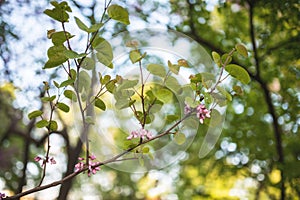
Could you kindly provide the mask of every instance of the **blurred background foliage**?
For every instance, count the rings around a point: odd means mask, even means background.
[[[160,1],[132,0],[112,1],[128,8],[132,25],[126,27],[120,24],[114,24],[106,29],[106,35],[134,28],[170,28],[186,34],[205,47],[208,52],[215,51],[222,53],[228,51],[238,42],[244,43],[251,52],[247,60],[236,57],[233,61],[245,67],[253,78],[249,85],[243,86],[245,95],[235,97],[228,107],[223,131],[216,146],[206,158],[198,159],[199,142],[205,137],[200,132],[182,160],[166,168],[142,174],[130,174],[104,167],[100,173],[90,178],[79,176],[70,184],[63,186],[68,189],[55,188],[52,198],[66,199],[102,199],[239,199],[300,199],[300,137],[299,133],[300,119],[300,4],[299,0],[221,0],[217,1],[179,0]],[[33,123],[25,117],[31,107],[42,106],[36,98],[43,95],[40,83],[47,78],[58,76],[55,71],[47,74],[41,70],[46,58],[46,30],[55,25],[41,13],[49,6],[49,1],[35,1],[25,0],[9,1],[1,0],[0,5],[0,97],[0,187],[12,193],[17,193],[36,184],[40,174],[39,165],[32,161],[35,155],[43,152],[44,137],[42,132],[35,129]],[[68,0],[72,8],[85,17],[85,21],[95,22],[100,16],[103,2],[92,0],[88,1]],[[61,142],[58,152],[67,154],[60,159],[69,164],[73,146],[77,144],[67,130],[63,130],[55,137]],[[67,169],[61,166],[54,176],[59,178]],[[36,194],[26,198],[44,199],[40,195]],[[63,191],[64,195],[57,195]]]

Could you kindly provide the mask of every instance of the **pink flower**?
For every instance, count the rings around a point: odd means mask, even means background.
[[[140,138],[144,139],[146,137],[148,140],[152,138],[153,137],[151,132],[145,129],[139,129],[141,130],[136,130],[131,132],[131,134],[126,138],[129,140],[133,139],[134,138]]]
[[[100,170],[100,167],[96,165],[98,165],[101,163],[92,161],[96,159],[96,156],[92,154],[88,157],[92,160],[89,161],[88,170],[88,176],[91,176],[91,174],[96,174],[96,172]],[[85,168],[86,164],[86,163],[80,161],[82,161],[85,159],[80,157],[77,159],[81,162],[78,162],[75,166],[75,172],[79,172],[81,170]]]
[[[52,158],[51,156],[50,161],[51,164],[56,164],[56,162],[53,156]]]
[[[42,158],[39,156],[37,156],[33,159],[37,162],[39,162]]]
[[[208,110],[205,106],[206,105],[201,104],[197,106],[196,109],[196,114],[199,119],[200,123],[202,124],[204,123],[204,119],[206,118],[210,118],[210,112],[212,112]]]
[[[95,160],[96,158],[96,156],[92,154],[93,155],[91,155],[88,157],[92,160]]]

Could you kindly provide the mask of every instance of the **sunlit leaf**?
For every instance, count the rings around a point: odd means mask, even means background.
[[[173,93],[168,89],[162,88],[158,90],[156,90],[154,91],[154,95],[160,100],[163,102],[167,103],[171,101],[173,97]]]
[[[75,36],[72,36],[69,32],[59,31],[60,32],[56,32],[51,35],[52,41],[52,42],[55,46],[62,45],[66,40],[71,38]]]
[[[141,60],[146,56],[146,54],[145,52],[142,56],[141,53],[137,50],[132,50],[131,52],[130,50],[129,57],[130,59],[133,64],[140,61]]]
[[[46,63],[44,67],[45,68],[51,68],[56,67],[62,64],[68,60],[68,59],[65,55],[65,50],[67,50],[65,46],[61,45],[57,46],[53,46],[49,48],[47,53],[48,55],[49,60]]]
[[[129,25],[130,24],[128,11],[122,7],[118,5],[112,5],[108,7],[107,12],[109,17],[126,25]]]
[[[31,121],[31,119],[41,116],[43,113],[43,111],[37,110],[33,111],[32,112],[28,114],[28,117]]]
[[[58,125],[56,121],[52,120],[49,122],[49,127],[50,131],[56,131],[58,129]]]
[[[35,125],[37,128],[42,128],[48,126],[48,121],[43,119],[43,120],[38,121]]]
[[[177,62],[177,64],[181,67],[190,68],[189,64],[188,64],[187,60],[183,59],[179,59]]]
[[[89,32],[89,29],[79,18],[75,17],[75,21],[78,27],[82,30],[86,32]]]
[[[232,101],[232,97],[229,93],[229,92],[226,91],[223,87],[219,86],[217,86],[218,91],[223,95],[224,95],[227,100]]]
[[[105,104],[100,98],[96,98],[95,101],[95,107],[96,107],[104,111],[106,110],[106,105]]]
[[[64,103],[60,102],[59,102],[56,104],[57,108],[58,108],[64,112],[69,112],[70,109],[69,106]]]
[[[163,78],[166,76],[166,71],[164,67],[164,66],[157,64],[149,64],[148,66],[147,64],[147,69],[151,74],[159,76]]]
[[[97,58],[99,62],[100,62],[106,66],[110,68],[113,68],[112,59],[113,61],[113,51],[111,46],[109,42],[108,42],[104,39],[100,37],[99,37],[93,42],[93,46],[97,52],[96,55]]]
[[[43,97],[40,99],[44,102],[52,102],[56,97],[56,95],[54,95],[50,97]]]
[[[85,57],[82,62],[80,66],[85,69],[87,70],[91,70],[95,68],[95,61],[91,58],[89,57]]]
[[[219,66],[220,66],[220,61],[221,57],[220,56],[217,52],[213,51],[212,54],[213,59],[215,63]]]
[[[245,84],[248,84],[250,81],[251,80],[249,75],[247,71],[245,69],[238,65],[234,64],[230,64],[226,66],[225,69],[229,74],[240,81]]]
[[[75,102],[77,101],[77,97],[74,91],[70,90],[65,90],[64,92],[64,96],[69,99]]]
[[[86,56],[86,54],[84,53],[78,54],[77,52],[70,50],[65,50],[64,53],[65,56],[70,59],[80,58]]]
[[[75,80],[73,79],[68,79],[70,80],[66,80],[61,83],[59,87],[61,88],[62,87],[69,86],[67,85],[72,85],[73,84]]]
[[[235,45],[235,47],[238,53],[245,57],[248,57],[248,52],[246,48],[243,44],[239,43]]]
[[[177,75],[178,75],[180,67],[180,66],[176,64],[172,64],[169,60],[168,62],[168,66],[170,71]]]
[[[56,8],[50,9],[46,9],[44,12],[45,14],[54,19],[60,22],[68,22],[69,18],[69,16],[67,12],[72,12],[71,8],[68,6],[67,2],[64,1],[60,3],[55,2],[57,1],[52,1],[51,4]]]

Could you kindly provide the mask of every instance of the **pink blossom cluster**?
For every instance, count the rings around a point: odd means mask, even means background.
[[[140,138],[144,139],[146,137],[147,139],[151,139],[153,137],[151,132],[142,128],[143,129],[136,130],[131,132],[131,134],[126,138],[129,140],[133,139],[134,138]]]
[[[89,158],[90,158],[89,162],[88,171],[88,176],[91,176],[91,174],[96,174],[96,172],[100,170],[100,167],[96,165],[98,165],[101,163],[99,162],[95,162],[96,156],[94,155],[90,155]],[[84,159],[85,158],[80,157],[77,159],[81,162],[78,162],[75,166],[75,172],[77,172],[83,169],[86,165],[86,163],[82,162]]]
[[[56,164],[56,162],[54,158],[55,157],[48,158],[50,159],[43,158],[39,156],[37,156],[33,159],[37,162],[38,162],[42,160],[42,166],[44,166],[46,162],[50,163],[51,164]]]
[[[6,194],[5,193],[1,193],[0,191],[0,200],[3,200],[1,199],[6,198]]]
[[[204,122],[205,117],[206,118],[210,118],[210,114],[212,112],[206,108],[205,105],[201,104],[196,107],[196,113],[197,119],[198,117],[201,124],[205,123]],[[192,112],[193,110],[189,105],[185,104],[184,111],[185,114],[188,114]]]

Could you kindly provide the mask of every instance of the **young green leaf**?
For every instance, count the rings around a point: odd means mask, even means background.
[[[111,46],[109,42],[108,42],[104,39],[100,37],[99,37],[94,41],[93,46],[97,52],[96,55],[99,62],[100,62],[106,66],[110,68],[113,68],[112,60],[113,58],[113,51]]]
[[[64,81],[59,85],[59,88],[64,87],[70,85],[71,85],[76,81],[73,79],[69,79]]]
[[[92,58],[88,57],[85,57],[80,66],[85,69],[87,70],[91,70],[95,68],[95,62]]]
[[[162,88],[158,90],[155,90],[153,91],[155,96],[158,97],[156,98],[162,101],[162,102],[167,103],[171,101],[173,97],[173,93],[168,89]]]
[[[50,9],[46,9],[44,12],[45,14],[54,19],[60,22],[68,22],[69,18],[69,16],[67,12],[72,12],[71,8],[68,6],[67,2],[64,1],[60,3],[57,3],[57,1],[52,1],[51,4],[56,8]]]
[[[183,59],[179,59],[177,62],[177,64],[181,67],[190,68],[189,64],[188,64],[187,60]]]
[[[49,48],[47,53],[48,55],[49,60],[46,63],[44,67],[45,69],[50,68],[56,67],[62,64],[68,60],[68,58],[66,57],[64,52],[67,50],[65,46],[61,45],[57,46],[53,46]]]
[[[49,122],[48,124],[48,121],[43,119],[43,120],[38,121],[35,125],[37,128],[42,128],[48,126]]]
[[[88,30],[89,33],[92,33],[98,31],[103,25],[103,23],[95,23],[97,24],[93,24]]]
[[[146,54],[145,52],[142,56],[141,53],[137,50],[132,50],[131,52],[130,50],[129,57],[130,59],[133,64],[140,61],[141,60],[146,56]]]
[[[242,96],[244,94],[243,89],[239,86],[235,85],[234,87],[233,85],[233,91],[235,92],[235,96],[236,95]]]
[[[56,95],[54,95],[50,97],[43,97],[40,99],[44,102],[52,102],[56,97]]]
[[[56,121],[52,120],[49,122],[49,127],[50,131],[56,131],[58,129],[58,125]]]
[[[245,57],[248,57],[248,53],[246,48],[243,44],[239,43],[235,45],[235,49],[236,49],[238,53]]]
[[[65,90],[64,92],[64,96],[69,99],[75,102],[77,102],[77,97],[74,91],[70,90]]]
[[[70,59],[80,58],[86,56],[86,54],[84,53],[78,54],[77,52],[70,50],[65,50],[64,53],[65,56]]]
[[[95,107],[96,107],[104,111],[106,110],[106,106],[104,102],[99,98],[96,97],[95,102]]]
[[[60,32],[56,32],[51,35],[52,41],[52,42],[55,46],[62,45],[66,40],[71,38],[75,36],[72,36],[69,32],[59,31]]]
[[[251,80],[249,75],[247,71],[245,69],[238,65],[234,64],[230,64],[226,66],[225,69],[229,74],[240,81],[245,84],[248,84],[250,81]]]
[[[78,27],[82,30],[86,32],[89,32],[89,29],[79,18],[75,17],[75,21]]]
[[[228,101],[232,101],[232,97],[223,87],[219,86],[217,86],[217,88],[220,93],[225,96],[225,97]]]
[[[43,111],[37,110],[33,111],[32,112],[28,114],[28,117],[31,121],[31,119],[41,116],[43,113]]]
[[[168,62],[168,66],[170,71],[177,75],[178,75],[180,67],[180,66],[176,64],[172,64],[169,60]]]
[[[57,108],[58,108],[64,112],[69,112],[70,109],[69,106],[64,103],[60,102],[59,102],[56,104]]]
[[[216,64],[220,67],[220,61],[221,57],[220,56],[217,52],[213,51],[212,54],[213,59]]]
[[[159,64],[149,64],[147,67],[147,69],[151,74],[159,76],[163,78],[166,76],[166,71],[164,67],[165,66],[163,66]]]
[[[108,7],[107,12],[109,17],[126,25],[129,25],[130,24],[128,11],[122,7],[118,5],[112,5]]]

